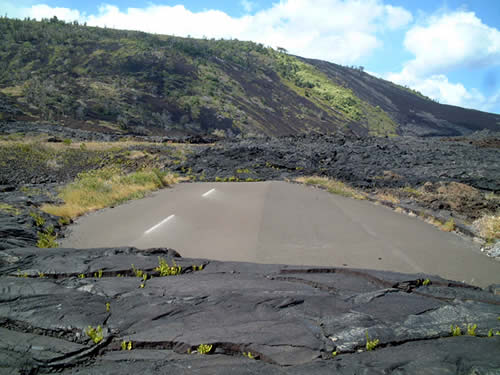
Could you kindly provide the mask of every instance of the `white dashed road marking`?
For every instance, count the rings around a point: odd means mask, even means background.
[[[176,215],[172,214],[157,224],[146,231],[145,230],[144,234],[148,234],[150,233],[165,223],[171,219]]]
[[[206,197],[207,196],[215,191],[215,189],[212,189],[208,191],[202,195],[202,197]]]

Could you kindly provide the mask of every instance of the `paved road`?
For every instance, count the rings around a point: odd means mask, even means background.
[[[260,182],[256,183],[202,183],[180,184],[171,189],[159,191],[151,197],[82,217],[72,228],[72,233],[60,244],[65,247],[86,248],[110,246],[134,246],[139,248],[168,247],[176,249],[185,257],[207,258],[211,259],[301,265],[342,266],[411,272],[424,272],[481,286],[500,282],[500,263],[481,254],[478,245],[455,234],[442,232],[418,219],[394,212],[388,208],[329,194],[324,191],[305,186],[283,182]]]

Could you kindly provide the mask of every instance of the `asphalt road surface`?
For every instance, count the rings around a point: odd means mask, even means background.
[[[378,269],[414,273],[423,272],[484,287],[493,283],[500,283],[500,263],[480,253],[479,245],[452,233],[445,233],[422,221],[374,204],[333,195],[319,189],[285,182],[257,182],[253,183],[198,183],[182,184],[155,193],[150,197],[82,217],[71,227],[71,231],[61,243],[62,247],[86,248],[124,246],[134,246],[138,248],[167,247],[175,249],[184,257],[280,264],[331,266]]]

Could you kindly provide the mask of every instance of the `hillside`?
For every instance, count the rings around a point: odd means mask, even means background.
[[[353,69],[326,62],[301,58],[254,43],[235,40],[208,40],[156,35],[139,32],[112,30],[65,23],[55,18],[41,22],[0,18],[0,121],[18,121],[58,123],[68,127],[112,134],[164,135],[225,133],[231,135],[239,133],[277,135],[317,132],[351,131],[359,135],[461,135],[484,129],[496,130],[500,128],[500,116],[436,103],[418,93],[372,76],[359,69]]]

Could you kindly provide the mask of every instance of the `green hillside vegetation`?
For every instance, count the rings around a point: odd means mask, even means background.
[[[331,80],[317,68],[286,53],[256,43],[234,40],[194,39],[91,27],[60,21],[55,18],[41,22],[0,18],[0,104],[10,109],[2,113],[2,119],[41,121],[54,121],[71,127],[86,128],[111,133],[158,135],[180,132],[210,133],[217,129],[230,134],[241,133],[261,133],[276,135],[298,132],[327,131],[348,127],[365,128],[367,133],[378,135],[396,135],[397,124],[381,109],[357,97],[352,90]]]

